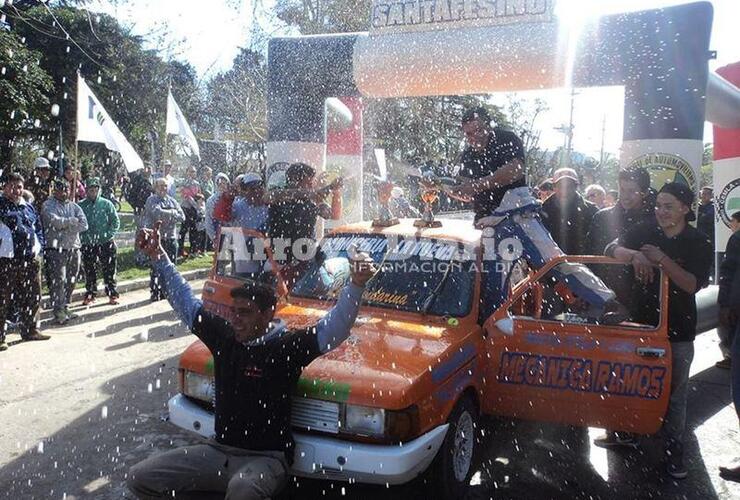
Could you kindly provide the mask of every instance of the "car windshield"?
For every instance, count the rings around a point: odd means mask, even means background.
[[[368,253],[381,269],[367,285],[363,297],[363,304],[411,312],[423,312],[434,315],[447,316],[466,316],[471,308],[476,266],[475,257],[464,253],[463,245],[456,242],[413,238],[387,238],[382,235],[336,235],[323,239],[320,250],[306,272],[291,291],[293,296],[327,300],[336,299],[339,292],[349,279],[350,257],[354,249]]]
[[[216,271],[217,275],[235,279],[244,280],[250,279],[264,281],[275,281],[272,277],[273,264],[267,257],[265,242],[262,237],[244,233],[240,229],[225,227],[220,234],[219,243],[217,247],[218,251],[216,257]]]

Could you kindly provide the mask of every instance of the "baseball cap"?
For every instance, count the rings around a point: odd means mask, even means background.
[[[100,179],[96,177],[92,177],[87,179],[85,184],[87,188],[94,187],[100,187]]]
[[[56,190],[66,190],[69,188],[69,184],[67,180],[62,178],[54,180],[53,187]]]
[[[44,157],[39,157],[35,160],[34,164],[34,168],[37,169],[50,169],[50,164],[48,160]]]
[[[686,185],[678,182],[670,182],[665,184],[660,190],[659,193],[666,193],[672,195],[685,205],[691,208],[695,198],[693,191]],[[686,221],[692,221],[697,219],[692,208],[686,216]]]
[[[553,184],[557,184],[561,180],[566,179],[570,179],[577,183],[579,182],[577,173],[574,169],[570,168],[561,168],[556,170],[553,174],[552,179]]]
[[[251,184],[258,183],[263,183],[262,177],[258,174],[253,172],[249,172],[242,175],[239,183],[243,186],[247,186]]]

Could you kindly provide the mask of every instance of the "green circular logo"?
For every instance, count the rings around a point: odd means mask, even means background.
[[[717,203],[718,215],[725,225],[729,228],[731,227],[730,222],[732,215],[740,210],[740,178],[739,178],[732,181],[725,186],[717,199]]]

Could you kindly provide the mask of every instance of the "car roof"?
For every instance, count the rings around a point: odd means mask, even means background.
[[[417,219],[408,218],[399,220],[399,223],[388,227],[372,227],[372,221],[366,221],[338,226],[330,231],[330,235],[345,233],[393,235],[420,238],[425,238],[458,241],[464,243],[474,244],[479,242],[481,237],[481,231],[474,228],[471,220],[451,219],[440,218],[436,219],[442,223],[441,227],[433,228],[418,228],[413,225]]]

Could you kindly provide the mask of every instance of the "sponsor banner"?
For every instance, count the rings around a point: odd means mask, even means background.
[[[724,252],[731,233],[729,225],[732,214],[740,210],[740,129],[723,128],[715,125],[713,129],[714,147],[714,154],[713,171],[716,220],[715,225],[715,243],[717,252]],[[717,73],[735,86],[740,88],[740,61],[717,69]]]
[[[371,35],[390,33],[454,29],[511,24],[518,23],[549,22],[553,20],[554,0],[374,0],[371,11]]]
[[[725,128],[715,125],[713,128],[714,150],[714,160],[720,160],[730,158],[740,157],[740,129]],[[740,62],[737,62],[717,69],[716,73],[736,87],[740,88]]]
[[[730,219],[733,214],[740,211],[740,157],[714,160],[713,167],[716,225],[715,230],[715,244],[717,252],[724,252],[732,232],[730,226]]]
[[[624,363],[590,359],[540,355],[528,353],[510,352],[502,352],[497,380],[502,383],[565,391],[598,393],[648,399],[659,399],[664,391],[666,368],[659,366]]]
[[[643,167],[647,169],[651,177],[651,186],[658,191],[666,182],[679,182],[690,186],[698,198],[701,165],[703,150],[702,140],[682,139],[652,139],[645,140],[625,141],[622,146],[620,157],[620,168]]]

